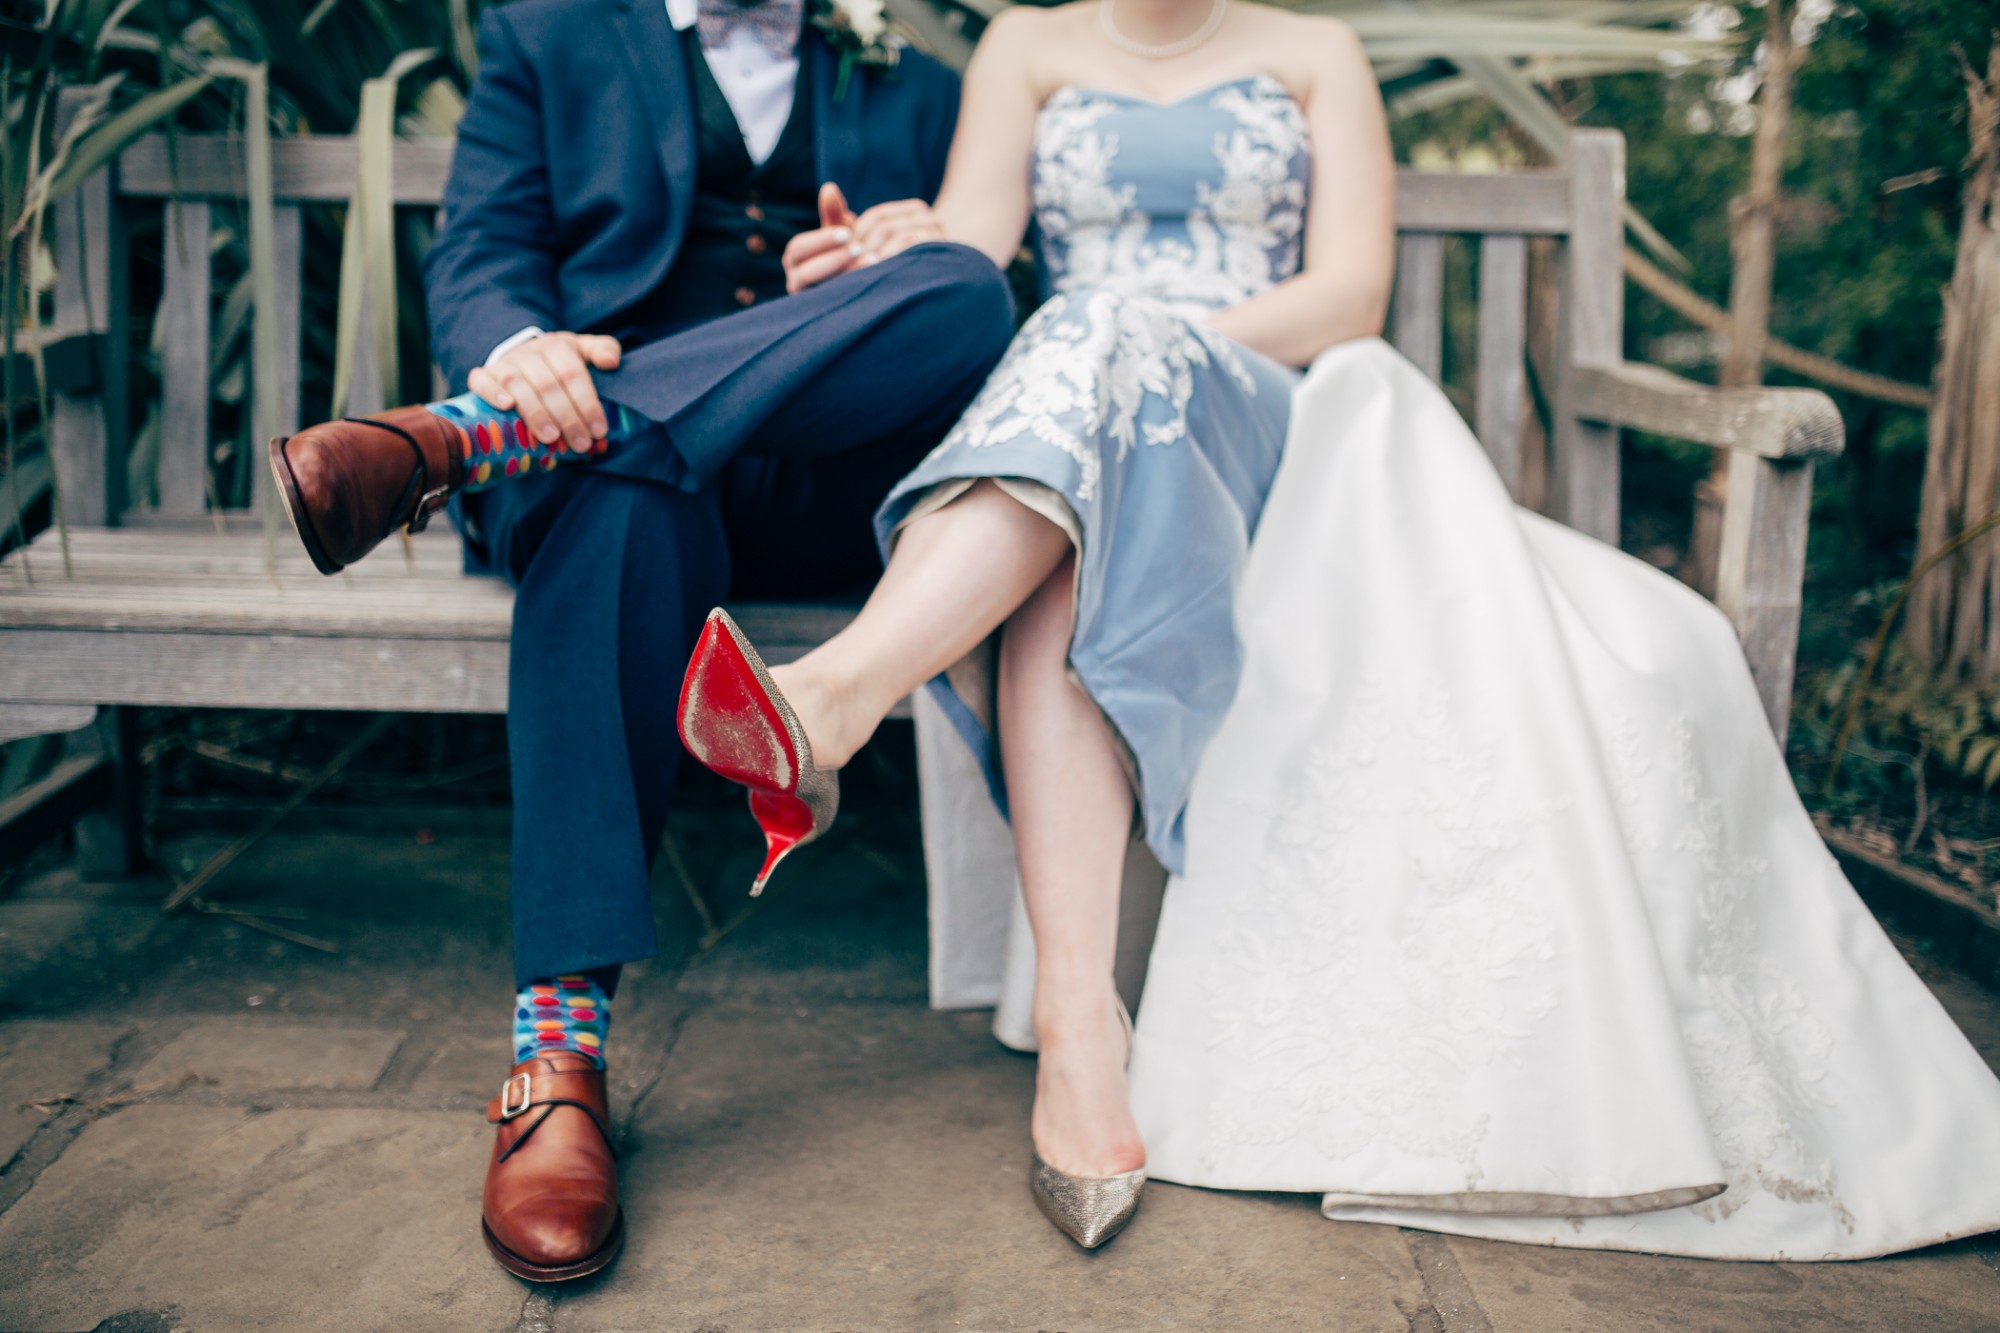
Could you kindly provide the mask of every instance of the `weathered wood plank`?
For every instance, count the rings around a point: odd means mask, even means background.
[[[278,403],[271,419],[277,434],[288,434],[298,430],[302,347],[301,313],[304,281],[302,210],[293,204],[274,207],[273,226],[278,364]],[[248,509],[259,514],[270,498],[272,480],[264,461],[265,438],[253,432],[254,476]],[[258,421],[266,419],[260,411]]]
[[[349,640],[259,631],[235,634],[48,629],[0,632],[0,697],[40,701],[87,702],[156,706],[455,712],[502,712],[505,708],[508,646],[504,640],[362,638]]]
[[[1494,174],[1413,171],[1405,169],[1397,172],[1397,223],[1400,230],[1452,233],[1564,234],[1570,229],[1572,204],[1567,170],[1532,170]]]
[[[1445,232],[1509,232],[1525,234],[1561,234],[1569,228],[1571,204],[1567,172],[1559,170],[1509,172],[1504,174],[1445,173],[1404,170],[1397,172],[1397,221],[1406,229]],[[149,135],[132,144],[119,159],[123,192],[136,197],[239,198],[245,181],[241,143],[237,136],[181,135],[175,145],[176,160],[170,165],[164,135]],[[279,199],[303,202],[345,202],[350,195],[356,169],[356,141],[344,135],[283,139],[272,144],[274,192]],[[439,205],[454,145],[449,139],[402,139],[396,143],[392,187],[398,204]]]
[[[1816,389],[1766,387],[1722,389],[1692,381],[1650,365],[1622,362],[1610,365],[1577,367],[1573,372],[1573,404],[1586,420],[1629,427],[1772,458],[1833,457],[1844,448],[1844,423],[1832,400]]]
[[[1717,604],[1735,626],[1771,725],[1781,744],[1786,736],[1796,660],[1813,471],[1811,459],[1775,460],[1740,451],[1731,454],[1717,577]]]
[[[123,363],[113,339],[99,337],[90,345],[100,360],[91,390],[55,394],[51,406],[50,436],[64,516],[71,524],[104,524],[115,522],[123,505],[122,465],[123,377],[116,367]],[[113,262],[119,220],[112,204],[113,168],[96,172],[52,207],[50,221],[58,276],[53,294],[55,327],[101,335],[122,324],[122,273]],[[81,88],[59,93],[55,122],[58,137],[80,110],[88,94]]]
[[[1563,306],[1550,493],[1551,516],[1580,531],[1616,546],[1619,540],[1620,474],[1618,427],[1587,421],[1576,408],[1575,367],[1616,363],[1622,359],[1624,147],[1622,137],[1613,130],[1577,130],[1571,136],[1572,227],[1562,257]]]
[[[88,726],[95,720],[98,711],[94,704],[20,704],[0,702],[0,744],[30,736],[66,733]]]
[[[121,190],[131,196],[233,199],[242,197],[247,176],[240,135],[179,135],[170,162],[164,135],[154,134],[139,139],[120,155]],[[346,136],[314,136],[274,140],[272,147],[273,188],[276,199],[299,202],[345,202],[352,192],[357,166],[356,140]],[[454,146],[453,139],[400,139],[395,147],[392,189],[397,203],[437,205],[440,201]]]
[[[1526,333],[1527,241],[1521,236],[1487,235],[1480,243],[1475,431],[1510,493],[1518,502],[1522,496],[1522,427],[1526,388]]]
[[[1399,351],[1435,382],[1442,374],[1443,299],[1443,236],[1434,233],[1406,232],[1399,238],[1394,310],[1393,341]]]
[[[211,317],[211,205],[204,201],[180,201],[167,203],[163,244],[163,344],[161,350],[161,401],[158,467],[159,511],[172,515],[202,514],[208,498],[210,321]]]

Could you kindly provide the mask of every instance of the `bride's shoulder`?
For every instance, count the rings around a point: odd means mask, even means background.
[[[1045,40],[1066,30],[1076,23],[1076,11],[1095,8],[1096,0],[1047,7],[1033,4],[1016,3],[1006,6],[989,21],[981,38],[981,46],[991,43],[1014,44]]]
[[[1251,0],[1239,5],[1240,10],[1262,28],[1262,35],[1302,45],[1316,53],[1357,52],[1361,50],[1360,38],[1348,21],[1331,15],[1304,13]]]

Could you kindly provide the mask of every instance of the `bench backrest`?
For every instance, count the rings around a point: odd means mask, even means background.
[[[94,349],[95,373],[58,382],[51,429],[67,521],[77,525],[198,518],[208,512],[212,215],[217,205],[241,200],[246,177],[242,143],[236,136],[155,135],[140,139],[61,204],[55,219],[57,340],[82,334]],[[1616,361],[1621,356],[1623,139],[1613,131],[1575,131],[1564,168],[1481,174],[1402,171],[1398,181],[1399,270],[1392,315],[1392,341],[1434,379],[1444,363],[1446,237],[1458,233],[1476,242],[1478,323],[1471,413],[1477,433],[1517,498],[1521,494],[1523,405],[1527,384],[1528,240],[1538,235],[1556,239],[1561,286],[1551,389],[1554,421],[1546,508],[1553,516],[1605,541],[1617,542],[1619,469],[1616,430],[1579,419],[1562,384],[1567,365]],[[306,137],[273,142],[279,400],[274,418],[286,430],[298,428],[303,284],[337,285],[337,273],[305,270],[303,210],[347,201],[356,175],[357,141],[347,137]],[[123,485],[127,444],[125,339],[103,336],[126,325],[126,210],[164,208],[162,395],[157,510],[128,507]],[[402,140],[394,151],[393,194],[398,206],[438,208],[452,152],[450,140]],[[357,415],[385,407],[366,318],[355,348],[348,411]]]

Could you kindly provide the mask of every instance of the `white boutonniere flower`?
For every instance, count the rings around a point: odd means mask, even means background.
[[[858,65],[892,69],[898,64],[904,39],[892,30],[884,0],[813,0],[811,22],[824,36],[840,59],[834,97],[836,101],[844,100],[853,69]]]

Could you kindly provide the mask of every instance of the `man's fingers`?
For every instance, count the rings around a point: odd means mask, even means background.
[[[852,230],[844,226],[817,229],[797,234],[788,243],[784,252],[784,262],[788,267],[836,249],[844,249],[853,243]]]
[[[564,432],[571,449],[581,452],[588,451],[592,441],[605,435],[604,415],[588,367],[578,349],[568,342],[555,342],[544,354],[545,362],[557,378],[559,392],[569,403],[576,425],[572,427],[566,424]]]
[[[514,408],[532,435],[546,443],[554,441],[560,434],[560,428],[534,388],[517,365],[510,365],[504,381],[507,389],[515,404]]]
[[[578,335],[575,340],[577,348],[582,357],[594,367],[601,370],[612,370],[617,368],[622,358],[622,348],[617,338],[605,335]]]
[[[582,412],[571,396],[564,374],[572,362],[581,365],[573,350],[565,346],[541,349],[541,355],[525,358],[524,372],[556,425],[559,437],[573,449],[587,448],[589,431]],[[554,444],[556,440],[543,435],[544,442]]]
[[[787,268],[787,291],[797,293],[844,273],[860,261],[847,248],[841,247]]]
[[[500,379],[492,370],[482,366],[474,369],[469,373],[467,386],[470,391],[495,408],[502,410],[511,410],[514,406],[514,399]]]
[[[851,226],[855,220],[855,216],[837,184],[830,181],[823,184],[818,195],[818,203],[822,225],[829,228],[843,226]]]

